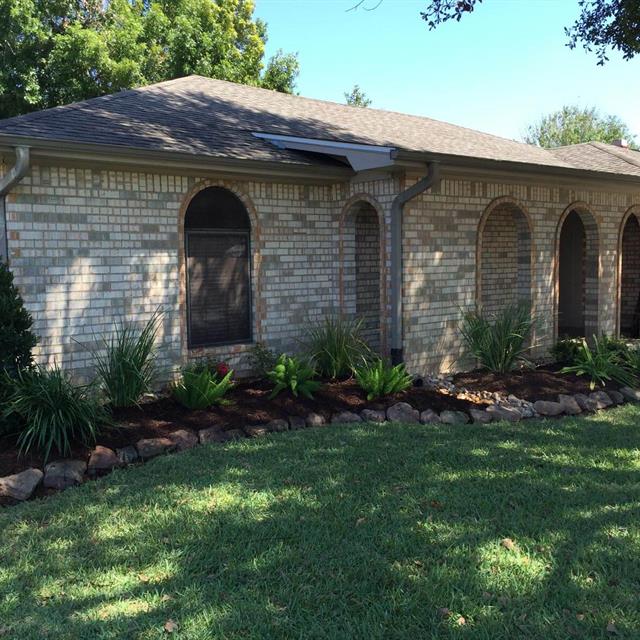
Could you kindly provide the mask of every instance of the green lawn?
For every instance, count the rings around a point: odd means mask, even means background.
[[[489,638],[640,638],[640,408],[627,406],[591,418],[460,427],[365,425],[307,430],[219,446],[202,447],[121,472],[47,499],[0,511],[0,639],[169,638],[163,627],[169,619],[178,625],[170,637],[198,640],[240,638]]]

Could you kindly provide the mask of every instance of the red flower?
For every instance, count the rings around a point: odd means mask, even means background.
[[[216,366],[216,372],[219,376],[223,378],[224,377],[229,373],[230,369],[230,368],[227,363],[224,362],[220,363]]]

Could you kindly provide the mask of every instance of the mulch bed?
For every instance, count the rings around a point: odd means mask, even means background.
[[[365,408],[384,409],[398,402],[407,402],[420,411],[431,409],[437,412],[448,410],[468,411],[475,403],[443,394],[429,388],[415,387],[380,401],[368,402],[365,395],[354,380],[325,382],[312,400],[302,397],[296,398],[288,392],[283,392],[271,401],[268,397],[272,389],[272,384],[262,380],[248,380],[239,382],[227,396],[231,404],[202,411],[189,411],[167,396],[132,408],[115,411],[114,417],[119,428],[107,430],[98,437],[97,443],[113,449],[131,445],[143,438],[155,438],[165,436],[180,429],[198,430],[216,426],[222,430],[237,429],[247,425],[267,423],[273,420],[296,416],[304,417],[313,412],[320,414],[328,421],[333,414],[343,411],[358,412]],[[0,440],[0,477],[10,475],[31,467],[43,468],[43,457],[36,454],[19,457],[15,439],[5,437]],[[70,458],[87,459],[91,450],[84,447],[75,447]]]
[[[512,394],[519,398],[533,402],[537,400],[557,401],[559,394],[573,395],[578,393],[587,394],[592,392],[588,378],[569,374],[560,374],[558,368],[549,366],[532,369],[525,369],[504,374],[499,374],[484,370],[475,370],[458,374],[452,379],[456,387],[462,387],[474,392],[485,391]],[[619,385],[610,382],[604,389],[619,389]]]

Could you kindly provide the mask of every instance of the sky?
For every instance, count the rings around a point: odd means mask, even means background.
[[[376,10],[348,10],[357,0],[256,0],[256,15],[268,22],[267,56],[279,49],[298,53],[301,67],[297,90],[301,95],[344,103],[344,93],[358,83],[371,100],[373,107],[426,116],[510,138],[521,139],[528,124],[566,104],[597,107],[601,112],[620,116],[640,138],[640,58],[625,62],[617,53],[601,68],[595,55],[567,47],[564,27],[572,24],[578,15],[578,0],[487,0],[459,23],[449,22],[430,32],[420,15],[428,0],[384,0]],[[365,6],[374,7],[379,0],[365,0]]]

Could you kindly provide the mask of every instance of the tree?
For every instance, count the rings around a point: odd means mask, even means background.
[[[565,106],[558,111],[543,117],[536,123],[529,126],[524,137],[525,142],[546,148],[550,148],[594,141],[609,143],[619,139],[625,139],[633,145],[634,137],[625,123],[618,116],[600,114],[595,107],[583,108],[576,106]]]
[[[371,105],[372,101],[366,95],[356,83],[350,92],[345,92],[344,95],[347,105],[361,107],[367,107]]]
[[[564,29],[568,39],[568,46],[573,49],[581,42],[586,51],[595,51],[598,58],[598,64],[602,65],[608,58],[607,53],[608,49],[619,50],[626,61],[640,53],[640,2],[636,0],[578,0],[580,13],[574,24]],[[483,0],[430,0],[426,9],[420,16],[427,22],[430,29],[450,20],[460,21],[465,14],[472,13]]]
[[[97,96],[120,90],[191,74],[197,74],[292,92],[299,72],[297,56],[278,52],[264,68],[264,50],[267,37],[266,23],[253,18],[254,5],[251,0],[77,0],[0,0],[0,118]]]

